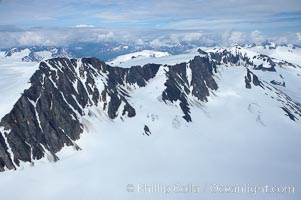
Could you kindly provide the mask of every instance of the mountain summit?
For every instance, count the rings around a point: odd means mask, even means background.
[[[148,100],[159,102],[169,110],[175,113],[173,119],[165,119],[161,116],[153,114],[147,114],[148,121],[136,123],[137,127],[146,137],[154,133],[151,123],[155,120],[172,121],[172,127],[177,128],[183,124],[187,125],[199,119],[193,114],[202,112],[207,102],[214,98],[223,98],[218,91],[229,93],[228,89],[224,89],[223,74],[228,74],[230,69],[239,83],[233,80],[227,83],[239,85],[237,89],[248,95],[255,95],[262,99],[261,106],[255,103],[248,103],[248,112],[255,113],[257,122],[262,126],[267,126],[258,107],[262,106],[276,108],[282,115],[276,116],[280,119],[286,118],[295,123],[301,116],[301,104],[290,97],[276,80],[269,82],[255,74],[268,73],[275,73],[271,77],[278,76],[278,70],[294,68],[301,69],[298,65],[273,59],[265,55],[251,53],[240,47],[236,46],[229,49],[219,49],[208,51],[198,50],[198,55],[188,62],[183,62],[175,65],[149,64],[127,68],[113,67],[95,58],[72,59],[68,58],[54,58],[40,62],[39,68],[30,79],[30,87],[24,91],[10,112],[2,118],[0,125],[0,171],[19,168],[21,162],[27,162],[32,163],[46,156],[51,161],[59,160],[57,153],[66,146],[73,146],[76,150],[80,149],[76,142],[84,131],[89,129],[89,117],[99,118],[99,124],[103,120],[122,120],[125,124],[129,118],[139,118],[136,111],[150,113],[159,108],[153,107],[146,107],[142,104],[137,104],[137,99],[144,98]],[[283,72],[280,76],[285,81]]]

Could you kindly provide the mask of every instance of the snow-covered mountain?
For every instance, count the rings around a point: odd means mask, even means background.
[[[118,56],[122,56],[123,55],[146,50],[156,51],[163,52],[167,52],[173,55],[178,54],[182,54],[187,51],[194,48],[201,46],[199,45],[192,45],[191,43],[187,43],[179,44],[181,43],[166,44],[162,43],[153,45],[149,42],[144,42],[140,44],[129,42],[121,42],[113,41],[107,42],[103,41],[100,43],[91,42],[83,43],[76,43],[71,45],[67,47],[76,57],[95,57],[101,60],[106,61],[112,60]]]
[[[149,58],[156,58],[161,57],[170,56],[170,53],[166,52],[155,51],[151,50],[142,50],[144,51],[135,52],[119,56],[107,62],[109,64],[113,66],[120,66],[122,63],[127,62],[131,60],[135,60],[135,61],[139,60],[139,61],[147,59],[148,62],[151,62]]]
[[[45,198],[66,197],[66,191],[70,191],[69,196],[79,200],[82,194],[89,198],[130,199],[152,199],[164,199],[165,195],[140,193],[133,194],[126,192],[124,187],[130,183],[163,183],[169,184],[181,182],[199,184],[205,192],[186,194],[187,199],[211,198],[212,194],[207,186],[211,184],[290,184],[296,187],[301,186],[299,179],[296,175],[301,173],[299,148],[301,121],[301,75],[300,48],[277,46],[271,48],[252,46],[243,47],[234,45],[228,48],[204,48],[180,55],[159,54],[155,57],[151,52],[146,54],[149,58],[128,55],[116,58],[116,65],[121,62],[123,67],[112,66],[95,58],[55,58],[42,61],[30,79],[30,84],[0,122],[0,170],[5,172],[0,174],[0,187],[13,182],[23,173],[17,184],[25,183],[28,178],[50,173],[45,189],[59,177],[62,182],[59,186],[67,189]],[[296,190],[295,196],[284,195],[279,197],[295,199],[301,194]],[[235,194],[234,198],[247,199],[249,196]],[[9,172],[9,170],[25,167],[25,171]],[[8,190],[1,197],[9,197],[12,191]],[[265,194],[260,194],[264,199],[273,198]],[[32,185],[41,184],[41,181],[33,181]],[[111,196],[114,190],[118,190],[116,196]],[[59,161],[50,165],[47,161]],[[69,147],[73,148],[80,151],[72,151]],[[9,173],[11,178],[4,176]],[[33,168],[27,166],[36,164]],[[72,185],[67,181],[72,179]],[[48,190],[44,189],[40,194]],[[171,194],[170,198],[176,197]],[[217,195],[216,199],[222,198]]]
[[[0,58],[2,59],[6,58],[7,59],[21,60],[25,62],[38,62],[47,59],[59,57],[65,57],[70,58],[74,57],[69,50],[65,48],[55,47],[54,47],[32,46],[34,47],[14,48],[0,51]]]
[[[57,57],[65,57],[70,58],[74,56],[65,48],[47,47],[39,47],[35,47],[13,48],[0,51],[0,84],[1,92],[5,98],[0,98],[0,119],[8,112],[12,109],[13,105],[18,99],[20,97],[20,93],[26,88],[27,88],[27,84],[31,75],[38,69],[40,61]]]

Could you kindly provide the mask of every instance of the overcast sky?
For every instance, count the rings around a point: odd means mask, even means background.
[[[0,43],[3,36],[7,37],[12,32],[26,32],[30,31],[36,33],[41,31],[36,29],[44,30],[48,29],[60,31],[67,28],[73,28],[81,29],[99,27],[112,30],[121,29],[126,30],[133,29],[137,30],[148,29],[162,31],[162,29],[167,30],[180,30],[203,32],[213,32],[222,34],[230,31],[246,33],[250,34],[255,31],[268,35],[278,35],[284,37],[288,34],[295,34],[295,40],[298,40],[298,33],[301,32],[301,0],[203,0],[151,0],[145,1],[123,0],[19,0],[0,0]],[[71,32],[73,34],[79,30]]]

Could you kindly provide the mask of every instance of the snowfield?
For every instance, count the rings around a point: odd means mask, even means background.
[[[19,50],[15,48],[11,49],[12,55],[5,55],[8,53],[5,51],[0,51],[0,91],[2,98],[0,98],[0,119],[11,110],[13,106],[20,96],[23,91],[29,87],[28,83],[30,78],[33,74],[39,67],[39,61],[34,61],[28,60],[24,61],[24,58],[28,57],[32,51],[30,49],[26,48]],[[38,59],[44,60],[59,56],[65,56],[70,57],[69,53],[64,51],[64,48],[61,53],[55,48],[51,48],[46,50],[34,52],[40,58]]]
[[[106,63],[113,66],[115,66],[130,67],[136,65],[142,65],[138,63],[149,62],[154,59],[164,57],[169,56],[171,55],[167,52],[163,52],[150,50],[145,50],[137,52],[119,56]],[[125,63],[127,64],[124,64]]]
[[[274,44],[272,47],[268,46],[259,46],[251,47],[250,49],[259,53],[264,54],[277,59],[280,60],[285,60],[285,61],[300,65],[301,65],[301,50],[300,48],[296,48],[291,45],[283,46],[278,46]]]
[[[194,200],[205,199],[218,200],[223,199],[244,200],[251,199],[266,200],[301,199],[301,156],[299,152],[301,137],[301,119],[293,121],[279,109],[282,104],[271,97],[277,98],[272,91],[264,91],[259,87],[253,87],[249,90],[245,86],[245,77],[247,70],[244,66],[218,66],[218,72],[214,76],[219,88],[208,97],[208,102],[200,103],[190,97],[192,123],[187,123],[182,117],[182,113],[177,103],[167,105],[160,100],[166,79],[165,68],[161,68],[154,79],[150,80],[146,87],[133,90],[130,94],[129,102],[136,108],[136,117],[124,120],[120,119],[111,120],[95,107],[89,109],[91,115],[84,118],[85,131],[76,143],[82,150],[78,151],[70,147],[66,147],[58,154],[59,162],[51,162],[46,158],[35,162],[34,166],[25,163],[19,170],[0,173],[0,199],[28,200],[99,199],[116,200],[185,199]],[[24,89],[31,75],[38,67],[37,63],[20,61],[17,57],[7,58],[0,54],[0,114],[1,118],[9,111]],[[149,63],[174,64],[190,60],[199,53],[195,51],[179,55],[170,55],[164,52],[159,53],[145,51],[118,57],[107,64],[127,67]],[[285,81],[286,87],[276,86],[274,87],[286,93],[297,102],[301,102],[301,68],[283,68],[277,67],[275,72],[252,70],[260,79],[268,83],[272,80]],[[263,53],[279,60],[287,58],[288,62],[300,65],[301,51],[297,49],[291,52],[285,47],[268,50],[262,46],[242,49],[253,54]],[[168,186],[181,185],[194,185],[200,189],[195,192],[150,192],[139,189],[139,184]],[[216,186],[242,186],[251,185],[254,191],[234,193],[214,190]],[[289,186],[294,188],[294,192],[264,193],[259,188],[266,187],[282,187]],[[148,126],[152,133],[149,137],[143,134],[143,124]],[[134,186],[127,191],[129,184]],[[259,189],[254,192],[255,185]]]
[[[29,54],[29,49],[22,50],[24,51],[14,53],[13,56],[5,57],[5,52],[0,52],[0,91],[1,95],[0,102],[0,119],[11,110],[14,104],[18,99],[21,95],[20,94],[28,87],[27,84],[29,79],[32,75],[38,68],[38,62],[25,62],[21,59]]]

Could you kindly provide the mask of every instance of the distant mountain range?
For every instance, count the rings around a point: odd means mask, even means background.
[[[5,52],[5,56],[9,56],[15,53],[27,49],[31,52],[25,57],[24,56],[24,61],[39,61],[44,58],[45,59],[53,57],[78,57],[76,58],[85,57],[95,57],[101,60],[106,61],[111,60],[119,56],[140,51],[147,50],[163,52],[167,52],[172,55],[182,54],[188,52],[192,49],[198,48],[203,43],[190,44],[192,43],[181,43],[166,45],[155,46],[147,43],[142,45],[131,44],[114,42],[105,42],[101,43],[79,43],[64,47],[38,46],[22,47],[6,49],[0,49],[0,51]],[[270,42],[264,42],[258,45],[253,43],[249,44],[239,45],[246,48],[258,47],[262,47],[266,49],[275,49],[278,47],[288,47],[292,49],[301,48],[297,45],[290,44],[286,45],[278,45],[274,43]],[[209,47],[214,49],[214,46]],[[49,52],[46,54],[44,53]]]

